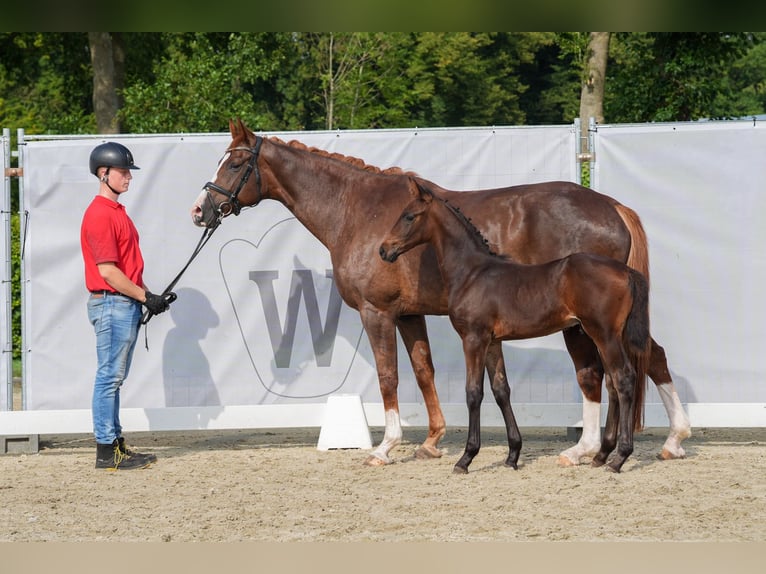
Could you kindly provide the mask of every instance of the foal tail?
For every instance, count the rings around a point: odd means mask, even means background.
[[[649,289],[648,282],[645,276],[631,268],[629,276],[629,282],[633,303],[625,324],[623,335],[633,365],[636,372],[636,378],[634,392],[634,430],[639,431],[643,429],[645,399],[647,380],[647,372],[651,347],[649,311]]]
[[[628,229],[631,239],[631,245],[626,264],[630,267],[642,273],[648,282],[650,281],[649,266],[648,243],[646,234],[638,214],[630,208],[615,201],[614,207]]]

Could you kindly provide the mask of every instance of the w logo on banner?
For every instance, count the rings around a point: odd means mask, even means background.
[[[248,361],[262,386],[271,394],[289,398],[315,398],[336,392],[346,383],[360,344],[363,331],[358,313],[344,304],[334,282],[329,252],[294,218],[280,221],[267,230],[257,244],[244,239],[234,239],[224,244],[219,253],[220,268],[244,346],[237,372]]]
[[[331,288],[324,328],[321,323],[316,291],[311,271],[306,269],[295,269],[293,273],[289,293],[284,327],[281,323],[276,300],[275,282],[279,277],[278,271],[250,271],[250,279],[256,283],[260,293],[266,321],[277,368],[289,368],[294,345],[296,328],[300,303],[304,301],[314,353],[319,367],[330,367],[342,301],[337,289]],[[332,270],[327,270],[326,277],[332,279]]]

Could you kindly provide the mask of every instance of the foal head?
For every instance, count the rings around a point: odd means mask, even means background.
[[[486,239],[471,221],[456,207],[450,204],[447,200],[436,195],[416,179],[410,178],[412,200],[407,204],[399,218],[381,245],[379,251],[381,258],[392,263],[402,254],[420,244],[432,241],[440,233],[444,233],[447,227],[455,227],[454,232],[465,238],[464,247],[475,246],[470,248],[492,256],[506,258],[492,251]],[[432,211],[432,206],[437,203],[448,213],[443,216],[428,216]],[[442,224],[435,223],[434,219],[440,219]],[[441,232],[437,227],[443,226]]]
[[[394,262],[402,254],[420,244],[429,241],[431,228],[430,221],[427,216],[434,199],[432,192],[420,185],[417,181],[410,179],[410,184],[415,183],[410,188],[412,199],[406,206],[397,221],[380,246],[379,252],[382,259],[389,262]]]

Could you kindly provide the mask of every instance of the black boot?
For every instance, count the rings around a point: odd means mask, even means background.
[[[152,463],[141,456],[131,456],[124,453],[120,450],[118,439],[115,439],[112,444],[97,444],[97,453],[96,468],[100,469],[115,470],[122,469],[126,470],[146,467]]]
[[[157,458],[156,455],[149,453],[139,453],[131,449],[126,443],[124,437],[118,437],[118,443],[120,451],[124,454],[131,457],[144,457],[147,461],[151,463],[156,462]]]

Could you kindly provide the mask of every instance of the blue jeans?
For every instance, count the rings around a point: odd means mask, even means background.
[[[122,429],[119,418],[120,400],[120,387],[128,375],[139,330],[142,313],[141,304],[137,301],[126,296],[106,294],[102,297],[90,297],[87,306],[89,320],[94,327],[96,335],[97,365],[92,404],[93,425],[96,442],[100,444],[111,444],[121,435]]]

